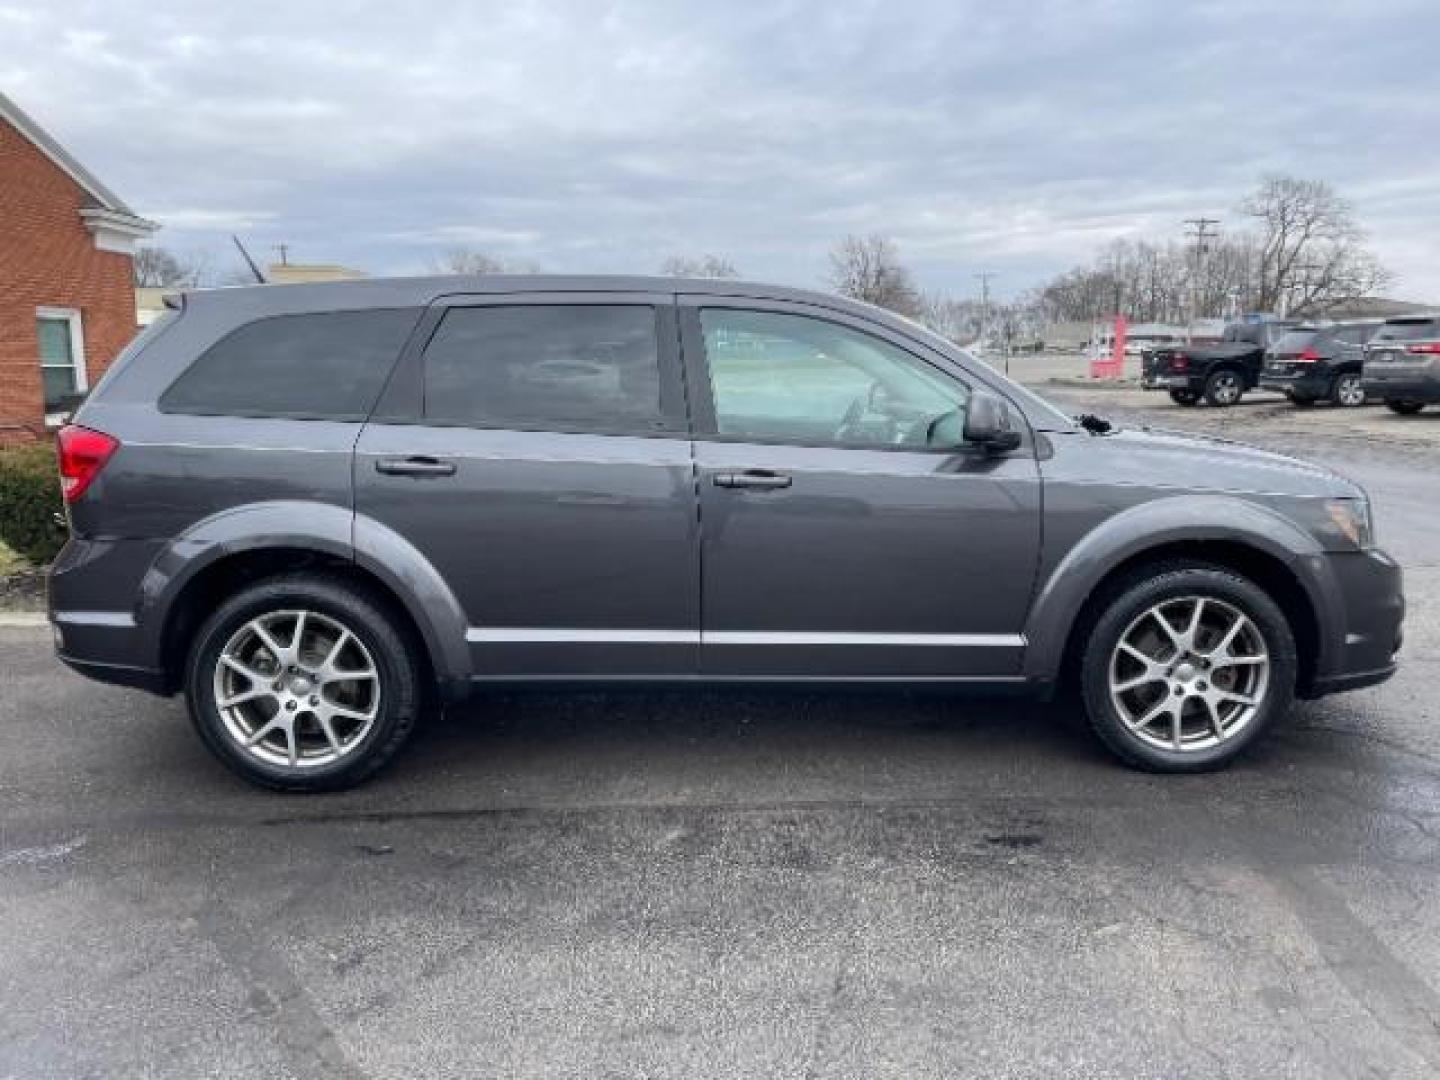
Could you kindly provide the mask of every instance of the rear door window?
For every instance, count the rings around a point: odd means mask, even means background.
[[[410,332],[419,318],[420,309],[380,309],[286,315],[260,319],[234,330],[204,352],[161,396],[158,407],[164,412],[313,419],[362,420],[369,414]]]
[[[589,432],[606,434],[650,433],[669,427],[663,402],[656,309],[648,305],[568,304],[517,304],[450,308],[444,315],[423,357],[424,417],[431,422],[487,428]]]

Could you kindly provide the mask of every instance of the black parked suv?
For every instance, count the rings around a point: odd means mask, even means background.
[[[1380,319],[1319,326],[1299,326],[1287,332],[1270,351],[1259,380],[1260,387],[1284,393],[1296,406],[1308,406],[1324,399],[1342,407],[1356,407],[1365,404],[1366,393],[1362,383],[1365,344],[1381,327]]]
[[[1254,449],[1070,419],[942,339],[873,307],[806,292],[736,282],[488,276],[196,291],[124,352],[58,439],[72,537],[50,572],[50,609],[60,658],[87,676],[168,694],[183,690],[198,733],[225,764],[254,782],[289,791],[337,788],[363,780],[395,753],[425,709],[464,698],[474,686],[521,683],[857,682],[1015,687],[1045,696],[1073,674],[1095,731],[1121,759],[1155,771],[1199,771],[1229,762],[1301,698],[1376,683],[1393,673],[1403,611],[1399,567],[1375,546],[1365,493],[1328,471]]]
[[[1428,404],[1440,402],[1440,315],[1423,315],[1388,319],[1367,345],[1364,366],[1364,388],[1371,394],[1382,399],[1390,410],[1402,415],[1418,413]]]
[[[1165,390],[1176,404],[1191,406],[1203,399],[1213,406],[1226,407],[1237,403],[1245,392],[1257,386],[1265,355],[1296,323],[1275,321],[1233,323],[1225,329],[1222,341],[1207,345],[1181,345],[1150,350],[1143,354],[1142,386],[1145,390]]]

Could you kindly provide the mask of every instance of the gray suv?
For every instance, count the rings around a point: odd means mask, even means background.
[[[1125,762],[1157,771],[1196,772],[1229,762],[1300,698],[1377,683],[1394,672],[1403,612],[1400,568],[1375,546],[1365,493],[1322,468],[1237,445],[1070,418],[921,327],[868,306],[797,290],[729,282],[618,278],[485,277],[377,281],[191,292],[117,360],[58,441],[72,537],[50,573],[51,616],[60,659],[90,677],[168,694],[183,690],[197,732],[224,763],[251,781],[283,790],[335,789],[363,780],[395,754],[421,715],[487,683],[971,683],[1047,694],[1075,685],[1096,733]]]
[[[1382,399],[1390,410],[1401,415],[1411,415],[1419,412],[1428,404],[1440,402],[1440,314],[1391,318],[1385,321],[1366,347],[1363,371],[1363,386],[1365,391]]]

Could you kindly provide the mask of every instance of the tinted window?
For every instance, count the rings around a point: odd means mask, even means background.
[[[1407,320],[1399,322],[1386,322],[1372,339],[1372,342],[1416,340],[1440,336],[1440,323],[1435,320]]]
[[[964,406],[967,390],[922,361],[876,337],[823,320],[781,313],[711,308],[700,312],[719,434],[775,442],[927,447],[938,420],[955,419]]]
[[[428,419],[480,427],[614,431],[654,430],[666,426],[662,409],[655,309],[647,306],[558,305],[459,307],[447,311],[424,356],[425,415]]]
[[[1279,354],[1298,353],[1316,341],[1318,334],[1314,331],[1291,331],[1283,336],[1274,347],[1274,351]]]
[[[159,406],[165,411],[215,414],[346,419],[363,419],[369,413],[419,313],[413,308],[279,316],[258,320],[233,331],[201,355],[162,395]]]

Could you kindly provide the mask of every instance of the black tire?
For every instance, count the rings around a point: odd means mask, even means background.
[[[1223,368],[1211,373],[1206,379],[1204,394],[1206,401],[1213,407],[1227,407],[1238,403],[1243,395],[1245,388],[1244,378],[1241,372],[1232,368]]]
[[[1175,404],[1186,407],[1190,407],[1194,406],[1198,403],[1200,396],[1197,392],[1187,389],[1173,389],[1169,391],[1170,398]]]
[[[1385,403],[1387,408],[1398,415],[1407,416],[1419,413],[1425,407],[1423,402],[1404,400],[1387,400]]]
[[[1080,661],[1082,694],[1089,722],[1101,741],[1121,760],[1142,770],[1170,773],[1204,772],[1224,767],[1247,749],[1277,717],[1284,715],[1293,703],[1297,666],[1295,638],[1284,614],[1272,598],[1251,580],[1223,567],[1193,562],[1175,562],[1143,567],[1114,584],[1100,599],[1091,619],[1075,639],[1084,643]],[[1124,634],[1155,605],[1192,597],[1219,601],[1246,616],[1263,641],[1270,660],[1268,679],[1254,711],[1241,729],[1209,748],[1163,749],[1139,736],[1126,723],[1111,693],[1111,664]],[[1163,683],[1158,688],[1163,696],[1171,691]]]
[[[1329,396],[1332,403],[1339,407],[1358,407],[1365,404],[1366,398],[1360,373],[1356,372],[1344,372],[1335,377],[1332,383]]]
[[[185,692],[191,720],[204,743],[227,767],[253,784],[282,792],[315,792],[340,790],[362,783],[394,757],[414,729],[422,700],[418,651],[383,598],[362,587],[320,574],[297,573],[266,579],[245,588],[220,605],[199,630],[186,667]],[[314,613],[353,634],[377,673],[375,696],[365,708],[375,712],[367,730],[333,761],[305,766],[269,763],[243,747],[217,706],[215,689],[221,653],[237,633],[259,616],[298,609]],[[263,710],[274,700],[273,717],[280,715],[280,700],[267,692],[250,709]],[[318,729],[318,720],[310,713],[311,727]],[[257,727],[266,714],[255,713]],[[307,715],[302,704],[296,720]],[[317,684],[314,693],[325,694],[324,688]]]

